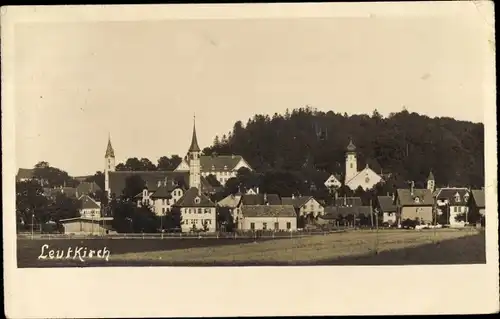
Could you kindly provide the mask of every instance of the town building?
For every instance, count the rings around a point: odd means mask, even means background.
[[[60,221],[63,226],[65,234],[84,235],[103,235],[113,233],[112,226],[112,222],[113,218],[111,217],[87,218],[89,217],[75,217],[77,218],[62,219]]]
[[[324,214],[324,209],[323,205],[318,202],[314,197],[310,196],[298,196],[296,197],[292,195],[292,197],[284,197],[281,199],[283,205],[292,205],[295,209],[298,217],[306,216],[310,216],[314,218]]]
[[[336,174],[331,174],[328,178],[324,183],[324,184],[330,192],[332,192],[336,189],[340,188],[342,185],[341,180],[342,180],[341,176],[340,176]]]
[[[378,196],[375,209],[377,213],[381,215],[381,219],[382,223],[390,226],[396,224],[397,218],[396,219],[397,208],[394,202],[395,196]]]
[[[212,174],[223,187],[230,178],[236,177],[239,169],[244,167],[252,170],[251,166],[246,162],[242,156],[238,155],[202,155],[200,158],[200,162],[201,176],[206,177]],[[189,171],[189,159],[185,158],[174,171]]]
[[[437,214],[446,217],[444,218],[445,224],[452,226],[464,226],[466,222],[469,206],[470,191],[468,188],[447,187],[439,189],[435,196]]]
[[[55,199],[58,194],[63,194],[68,197],[73,198],[78,198],[77,192],[77,188],[71,187],[60,186],[60,187],[47,188],[47,187],[43,188],[43,195],[49,198],[54,199]]]
[[[345,172],[343,180],[345,185],[354,191],[360,187],[365,190],[372,189],[377,184],[384,181],[383,177],[371,169],[367,163],[365,168],[360,171],[358,169],[356,146],[353,143],[351,139],[346,149],[345,166]],[[324,183],[327,188],[332,192],[337,188],[341,186],[341,176],[332,173]]]
[[[291,205],[243,205],[241,208],[241,218],[239,221],[238,229],[245,231],[256,231],[260,230],[267,231],[265,230],[274,231],[295,231],[297,228],[297,217],[295,212],[295,208]]]
[[[90,196],[86,195],[82,195],[79,199],[81,205],[79,210],[80,216],[81,217],[93,219],[95,218],[99,219],[101,216],[101,207],[100,203],[91,198]]]
[[[414,189],[414,184],[412,181],[410,189],[397,189],[395,196],[394,203],[396,204],[397,214],[397,223],[398,227],[401,227],[401,223],[407,220],[415,221],[417,220],[422,224],[431,224],[433,221],[433,211],[434,201],[431,190],[427,189]]]
[[[475,222],[479,222],[483,227],[485,224],[485,193],[484,189],[474,189],[472,190],[471,191],[471,196],[469,200],[469,213],[474,216],[479,216],[479,220]]]
[[[185,232],[193,230],[204,230],[209,232],[213,232],[217,229],[216,218],[216,205],[202,192],[202,181],[200,161],[200,155],[201,151],[197,142],[196,127],[194,122],[193,128],[193,132],[191,144],[188,151],[189,167],[189,188],[174,205],[174,207],[179,209],[182,218],[181,227],[182,231]]]

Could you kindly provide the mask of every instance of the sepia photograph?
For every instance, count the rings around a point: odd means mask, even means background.
[[[496,141],[487,138],[496,134],[494,59],[494,31],[491,3],[482,1],[462,5],[442,5],[442,14],[384,15],[384,11],[334,16],[304,13],[305,17],[253,15],[237,18],[235,5],[220,5],[192,11],[192,17],[174,18],[175,5],[160,6],[154,18],[138,18],[145,12],[155,12],[154,6],[137,6],[134,16],[120,18],[119,7],[134,11],[134,6],[110,6],[97,19],[100,7],[85,9],[77,6],[56,12],[56,7],[19,12],[19,24],[2,18],[2,66],[8,57],[8,69],[2,68],[2,88],[8,79],[10,135],[6,136],[2,119],[2,139],[10,138],[12,165],[8,165],[11,208],[3,210],[15,269],[71,269],[76,276],[85,269],[168,269],[170,277],[178,269],[237,269],[296,269],[304,275],[293,275],[298,285],[321,265],[337,269],[350,266],[487,266],[487,238],[498,226],[496,195]],[[399,278],[410,284],[424,278]],[[7,18],[12,7],[2,7],[2,14]],[[9,42],[5,44],[5,25],[9,26]]]

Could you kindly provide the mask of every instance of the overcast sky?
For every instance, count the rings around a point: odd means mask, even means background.
[[[189,147],[194,113],[197,119],[198,140],[202,148],[210,145],[216,135],[227,133],[238,119],[245,122],[256,113],[279,113],[308,104],[320,110],[353,113],[370,113],[376,108],[384,115],[401,110],[404,104],[408,110],[432,116],[447,116],[475,122],[483,122],[483,107],[484,71],[480,60],[484,57],[484,37],[478,36],[478,24],[462,19],[440,18],[372,18],[249,19],[245,20],[186,20],[33,24],[17,25],[15,31],[15,48],[16,162],[18,167],[31,167],[37,162],[43,160],[74,175],[90,174],[103,169],[105,148],[110,132],[118,163],[129,157],[147,157],[155,163],[160,156],[175,154],[184,155]]]

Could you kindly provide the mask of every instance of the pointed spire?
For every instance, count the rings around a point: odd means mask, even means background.
[[[111,141],[109,131],[108,133],[108,143],[105,155],[105,158],[111,157],[113,158],[115,157],[114,152],[114,150],[111,144]]]
[[[195,117],[194,115],[193,124],[193,132],[191,145],[189,149],[189,152],[199,152],[200,150],[199,146],[198,145],[196,133],[195,121]]]
[[[432,172],[432,170],[431,170],[428,177],[428,180],[433,180],[434,181],[435,180],[434,176]]]
[[[353,142],[351,138],[350,141],[347,147],[347,151],[350,152],[354,152],[356,149],[355,144],[354,146]]]

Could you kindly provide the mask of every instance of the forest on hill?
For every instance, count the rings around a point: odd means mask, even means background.
[[[257,172],[296,172],[305,171],[323,173],[323,177],[332,173],[343,175],[345,167],[345,150],[351,138],[357,148],[358,160],[358,171],[368,164],[375,172],[392,176],[388,182],[393,187],[408,187],[408,181],[414,181],[417,187],[423,187],[431,169],[435,177],[437,186],[467,186],[478,188],[484,186],[484,125],[445,117],[433,118],[406,110],[384,117],[376,110],[371,115],[353,115],[341,114],[330,111],[325,113],[309,107],[303,107],[284,114],[264,115],[256,115],[245,124],[240,121],[235,123],[232,131],[221,137],[216,137],[213,145],[202,150],[205,155],[216,154],[241,154]]]

